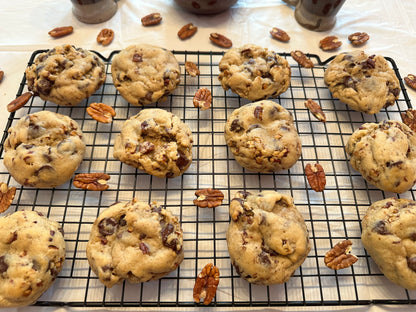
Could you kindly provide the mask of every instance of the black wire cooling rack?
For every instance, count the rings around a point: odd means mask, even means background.
[[[15,113],[10,114],[0,147],[1,159],[8,128],[24,115],[41,110],[48,110],[68,115],[80,124],[87,142],[86,157],[76,173],[93,172],[106,172],[111,176],[109,189],[103,192],[86,191],[73,187],[72,180],[55,189],[35,189],[20,186],[11,178],[1,162],[0,167],[0,180],[18,188],[14,201],[7,213],[21,209],[41,211],[50,218],[63,224],[66,242],[66,258],[63,269],[53,286],[40,298],[36,305],[47,306],[59,306],[110,307],[114,306],[135,307],[144,306],[179,307],[194,306],[192,292],[196,276],[207,263],[213,262],[220,270],[220,283],[212,306],[252,306],[359,305],[375,303],[404,304],[416,304],[416,292],[406,290],[393,284],[385,278],[365,251],[360,240],[360,221],[368,206],[375,201],[392,196],[415,199],[414,190],[400,195],[383,192],[366,183],[359,173],[350,167],[344,148],[349,137],[363,122],[378,122],[385,119],[401,120],[400,113],[412,107],[394,60],[387,58],[400,80],[402,92],[395,105],[375,115],[368,115],[350,110],[346,105],[332,98],[323,80],[325,66],[331,59],[322,62],[317,55],[308,55],[316,65],[311,69],[302,68],[286,53],[282,53],[292,67],[291,88],[274,100],[292,112],[302,143],[302,155],[298,162],[289,170],[271,174],[261,174],[247,171],[237,164],[226,145],[223,134],[225,121],[232,111],[248,102],[229,91],[225,92],[218,81],[218,64],[223,54],[219,52],[201,52],[173,51],[180,63],[182,72],[181,83],[168,100],[141,108],[129,105],[117,92],[111,81],[111,59],[119,51],[115,51],[107,58],[101,56],[106,63],[107,81],[95,94],[75,107],[63,107],[34,98],[24,107]],[[124,283],[107,290],[89,268],[85,251],[92,223],[101,211],[115,202],[130,200],[134,197],[145,202],[156,201],[170,209],[180,220],[184,233],[185,259],[178,269],[160,280],[137,284]],[[228,204],[238,190],[252,191],[273,190],[292,196],[297,207],[304,216],[309,231],[312,248],[306,260],[286,284],[266,286],[252,285],[239,277],[230,263],[225,236],[229,221]],[[193,131],[194,144],[192,165],[182,176],[171,179],[163,179],[151,176],[113,159],[113,142],[124,121],[147,107],[163,108],[179,116]],[[338,271],[327,268],[324,263],[324,254],[344,238],[353,241],[353,252],[359,259],[352,267]],[[194,207],[195,190],[208,187],[223,190],[225,198],[221,206],[211,209]],[[326,172],[327,184],[323,192],[317,193],[310,189],[303,170],[307,163],[319,162]],[[88,116],[85,109],[91,102],[102,102],[115,108],[117,115],[111,124],[100,124]],[[214,98],[211,109],[202,111],[194,107],[192,102],[195,92],[202,87],[210,89]],[[309,97],[321,105],[327,117],[326,123],[318,121],[303,105]],[[184,68],[185,61],[192,61],[198,65],[202,75],[196,77],[186,75]],[[17,95],[27,90],[24,76]],[[35,51],[30,60],[31,65],[36,55],[44,51]]]

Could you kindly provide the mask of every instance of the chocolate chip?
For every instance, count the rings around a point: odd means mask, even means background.
[[[412,258],[407,258],[407,264],[410,269],[415,272],[416,272],[416,257],[410,257]]]
[[[137,53],[136,52],[133,56],[132,61],[135,62],[141,62],[143,61],[142,56],[141,54]]]
[[[120,218],[118,222],[119,226],[124,226],[128,223],[127,222],[125,219],[125,215],[123,214]]]
[[[142,242],[140,242],[139,247],[143,254],[148,254],[150,253],[150,249],[149,249],[148,245]]]
[[[258,120],[262,121],[263,112],[263,108],[260,106],[256,106],[256,108],[254,110],[254,114],[255,118],[260,119]]]
[[[112,267],[108,265],[105,265],[101,267],[102,271],[104,272],[109,271],[113,271],[113,268]]]
[[[410,239],[413,241],[416,241],[416,232],[415,232],[410,235]]]
[[[387,162],[386,165],[388,167],[392,167],[396,166],[398,167],[403,164],[403,161],[397,161],[395,162]]]
[[[160,206],[153,206],[151,209],[152,212],[157,212],[155,213],[161,214],[161,212],[163,208]]]
[[[32,262],[32,269],[36,271],[39,271],[41,268],[41,264],[34,259]]]
[[[153,143],[149,142],[146,141],[138,146],[138,151],[142,154],[144,155],[149,153],[153,151],[155,147]]]
[[[400,92],[400,89],[399,88],[395,88],[389,91],[396,97],[399,96]]]
[[[1,274],[7,271],[8,269],[8,265],[5,261],[5,256],[1,256],[0,259],[0,274]]]
[[[41,166],[38,170],[35,171],[35,175],[38,176],[41,172],[48,171],[55,171],[54,167],[53,167],[50,165],[45,165]]]
[[[386,223],[383,221],[378,221],[380,222],[376,223],[373,229],[373,231],[381,235],[387,235],[392,234],[387,230],[386,226]]]
[[[243,129],[240,125],[240,120],[238,118],[233,120],[230,127],[230,131],[235,132],[239,132],[243,130]]]
[[[176,164],[179,169],[182,170],[189,164],[189,159],[187,159],[185,154],[182,151],[178,150],[179,157],[178,158],[176,161]]]
[[[49,95],[52,89],[52,82],[46,79],[40,79],[37,86],[37,90],[40,94]]]
[[[173,233],[174,231],[174,226],[170,223],[168,223],[162,228],[161,233],[162,237],[163,245],[173,250],[177,253],[178,253],[176,246],[178,241],[176,240],[178,239],[172,239],[169,243],[168,239],[169,235]]]
[[[98,225],[99,231],[100,234],[104,236],[110,235],[114,234],[115,230],[116,230],[117,222],[113,217],[109,218],[106,218],[102,219]]]
[[[10,244],[15,241],[17,240],[17,231],[14,231],[12,235],[8,242],[8,244]]]
[[[262,251],[259,255],[260,261],[264,264],[268,265],[272,263],[271,262],[269,256],[266,252]]]
[[[345,76],[343,82],[344,86],[348,88],[354,88],[352,89],[356,90],[356,87],[355,82],[351,76]]]
[[[149,128],[149,125],[147,121],[143,121],[141,124],[142,135],[144,133],[142,132],[146,132]]]

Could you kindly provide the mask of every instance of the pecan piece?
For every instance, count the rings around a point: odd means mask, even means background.
[[[81,173],[83,174],[78,174],[74,177],[73,184],[75,187],[87,190],[96,191],[102,191],[106,190],[110,187],[107,183],[107,182],[110,178],[111,177],[107,174],[103,173]]]
[[[27,92],[26,92],[21,95],[7,105],[7,110],[11,113],[16,111],[20,108],[24,106],[29,100],[32,96],[33,94],[29,91]]]
[[[211,33],[210,36],[210,40],[216,45],[220,47],[227,48],[233,47],[232,46],[232,41],[223,35],[222,35],[218,33]]]
[[[405,83],[410,87],[415,90],[416,90],[416,76],[412,74],[408,74],[405,78],[404,76]]]
[[[348,267],[355,263],[358,259],[356,256],[350,253],[352,249],[351,247],[352,243],[350,240],[345,240],[338,243],[329,251],[325,255],[324,261],[327,266],[332,269],[335,270],[343,269]]]
[[[196,64],[190,61],[186,61],[185,64],[185,69],[188,74],[193,77],[200,75],[200,72]]]
[[[293,59],[300,65],[305,68],[313,68],[314,66],[313,62],[301,51],[299,50],[294,50],[296,51],[291,51],[290,53]]]
[[[6,183],[0,182],[0,213],[1,213],[7,210],[10,206],[15,196],[16,191],[16,187],[9,187]]]
[[[342,45],[342,42],[335,36],[328,36],[319,41],[319,46],[322,50],[327,51],[334,50],[338,48]]]
[[[97,40],[97,43],[101,44],[104,46],[106,46],[110,44],[113,40],[114,36],[114,32],[113,30],[108,28],[103,28],[99,33],[96,40]]]
[[[221,190],[209,188],[204,188],[206,189],[201,189],[196,191],[195,194],[197,197],[197,199],[194,199],[193,202],[195,205],[201,208],[213,208],[221,205],[224,198],[224,195]]]
[[[147,15],[142,18],[141,19],[142,25],[145,26],[151,26],[159,24],[162,20],[161,14],[159,13],[152,13]]]
[[[179,30],[177,34],[180,39],[184,40],[189,38],[193,36],[196,32],[198,28],[191,23],[189,23],[185,25]]]
[[[365,32],[356,32],[348,36],[348,40],[350,41],[352,45],[357,46],[359,46],[363,44],[367,41],[369,40],[369,35]]]
[[[4,71],[0,71],[0,84],[4,76]]]
[[[305,167],[305,173],[308,181],[312,189],[316,191],[317,192],[322,192],[324,189],[326,184],[326,180],[325,173],[322,166],[321,165],[317,163],[312,166],[312,165],[308,163]]]
[[[326,117],[319,104],[311,99],[307,99],[309,100],[305,101],[305,105],[309,110],[318,120],[322,122],[326,122]]]
[[[202,88],[198,89],[194,96],[193,103],[194,107],[199,108],[202,110],[206,110],[210,108],[211,107],[212,99],[211,93],[209,89],[205,88]]]
[[[406,112],[402,112],[401,115],[403,121],[411,130],[416,132],[416,110],[410,109],[409,108]]]
[[[275,39],[283,42],[287,42],[290,40],[290,36],[283,30],[276,27],[272,27],[274,28],[270,31],[271,36]]]
[[[104,123],[108,123],[112,122],[113,118],[116,114],[115,110],[110,106],[107,105],[103,103],[91,103],[89,107],[86,110],[89,115],[94,119],[99,122]]]
[[[216,294],[217,287],[219,283],[219,272],[218,268],[211,263],[209,263],[203,268],[201,272],[197,277],[193,290],[193,298],[196,303],[199,303],[201,298],[204,299],[204,305],[207,305],[211,303]]]
[[[71,26],[62,26],[64,27],[59,27],[55,28],[48,32],[48,34],[52,37],[56,38],[64,36],[72,33],[73,31],[73,27]]]

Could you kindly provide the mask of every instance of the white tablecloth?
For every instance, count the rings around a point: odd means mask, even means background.
[[[4,129],[8,116],[6,105],[15,98],[28,61],[32,52],[38,49],[45,49],[66,43],[97,51],[107,57],[111,51],[121,49],[135,43],[149,43],[170,49],[196,51],[217,51],[222,50],[210,42],[209,35],[212,31],[224,34],[232,40],[235,47],[248,43],[253,43],[280,52],[289,52],[296,49],[319,55],[323,61],[336,53],[363,48],[368,54],[378,54],[393,58],[398,65],[402,78],[410,73],[416,74],[416,8],[414,1],[392,0],[348,0],[339,13],[336,27],[327,32],[315,32],[307,30],[298,25],[293,16],[293,8],[278,0],[241,0],[229,10],[220,14],[207,16],[192,14],[181,10],[170,0],[159,0],[145,1],[123,0],[119,1],[119,10],[111,20],[100,24],[90,25],[79,22],[72,14],[70,0],[46,0],[38,1],[20,0],[12,1],[0,0],[0,68],[5,74],[0,86],[0,106],[2,110],[0,117],[0,128]],[[347,311],[396,311],[397,306],[366,306],[362,307],[325,307],[291,308],[300,311],[342,310]],[[323,52],[318,45],[320,39],[330,34],[339,37],[343,44],[336,52]],[[97,33],[104,27],[113,29],[116,35],[111,45],[104,47],[96,43]],[[348,35],[358,31],[365,31],[370,35],[370,39],[363,47],[355,48],[347,40]],[[189,40],[183,41],[176,36],[180,27],[190,22],[199,27],[196,35]],[[54,39],[48,35],[48,31],[58,26],[73,25],[74,33],[66,37]],[[140,20],[143,16],[154,12],[161,13],[163,20],[161,24],[153,27],[143,27]],[[272,39],[269,33],[273,26],[287,30],[291,37],[290,43],[283,43]],[[245,311],[251,310],[271,311],[290,310],[284,307],[260,309],[252,308],[231,309],[219,308],[218,311],[232,310]],[[65,308],[53,308],[27,307],[17,310],[24,311],[54,310],[61,311]],[[416,102],[416,91],[406,88],[412,103]],[[170,311],[192,311],[192,308],[174,308]],[[412,311],[415,307],[400,307],[400,311]],[[82,309],[69,308],[64,310],[77,311]],[[152,310],[137,308],[133,310]]]

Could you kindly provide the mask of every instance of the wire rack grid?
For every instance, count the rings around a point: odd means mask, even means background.
[[[302,156],[290,170],[268,174],[255,173],[244,169],[235,161],[226,144],[223,133],[226,120],[233,110],[249,102],[228,91],[224,91],[217,78],[219,73],[218,64],[223,54],[219,52],[173,51],[181,66],[181,84],[167,100],[141,108],[129,105],[117,92],[111,80],[111,59],[120,51],[115,51],[107,58],[99,55],[106,63],[107,81],[95,94],[75,107],[63,107],[34,98],[23,108],[10,115],[2,140],[0,153],[1,159],[8,128],[24,115],[41,110],[48,110],[68,115],[80,124],[87,144],[86,155],[77,173],[90,172],[105,172],[110,175],[109,189],[102,192],[85,191],[74,187],[71,181],[54,189],[36,189],[19,186],[10,176],[1,161],[0,168],[1,181],[17,187],[16,197],[8,213],[14,210],[36,210],[63,224],[66,243],[66,258],[63,269],[53,286],[40,298],[36,305],[45,306],[123,306],[127,307],[150,306],[194,306],[192,292],[196,276],[207,263],[213,262],[220,270],[220,284],[212,306],[254,306],[358,305],[374,303],[416,304],[416,292],[403,289],[388,281],[367,254],[360,241],[360,221],[368,206],[375,201],[392,196],[415,199],[413,190],[400,195],[383,192],[366,183],[359,173],[350,167],[344,147],[350,135],[364,122],[378,122],[385,119],[401,120],[400,113],[412,107],[394,60],[387,58],[399,79],[402,91],[395,105],[371,116],[350,110],[347,106],[332,97],[323,81],[325,68],[330,59],[322,62],[317,55],[307,55],[316,63],[313,69],[302,68],[286,53],[280,54],[288,60],[292,70],[291,87],[275,100],[292,113],[302,144]],[[89,267],[85,251],[92,224],[100,212],[115,202],[127,201],[133,198],[146,202],[156,201],[171,210],[180,220],[184,233],[185,258],[178,269],[159,280],[138,284],[123,283],[109,289],[104,287]],[[250,284],[240,278],[231,265],[225,237],[229,221],[228,206],[235,193],[241,190],[251,191],[274,190],[292,196],[297,207],[304,217],[309,231],[312,248],[306,260],[287,283],[281,285],[261,286]],[[192,129],[194,142],[192,164],[182,176],[171,179],[157,178],[126,165],[113,158],[113,143],[125,120],[147,107],[156,107],[168,110],[180,117]],[[353,243],[353,252],[359,259],[352,267],[335,272],[326,267],[323,260],[325,253],[338,242],[349,238]],[[198,208],[193,203],[195,190],[210,187],[222,190],[225,198],[222,205],[213,209]],[[322,165],[326,173],[327,182],[325,190],[319,193],[311,190],[304,174],[305,164],[318,162]],[[91,102],[100,102],[113,106],[117,114],[111,124],[98,123],[87,115],[85,109]],[[200,87],[207,87],[214,97],[211,109],[202,111],[192,105],[193,95]],[[310,98],[318,102],[327,116],[325,123],[319,121],[305,108],[304,101]],[[190,77],[184,69],[185,60],[197,63],[201,73],[198,77]],[[21,95],[27,88],[24,76],[17,94]],[[43,51],[35,51],[29,61],[30,66],[36,56]]]

